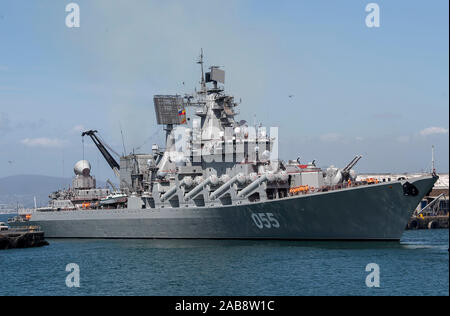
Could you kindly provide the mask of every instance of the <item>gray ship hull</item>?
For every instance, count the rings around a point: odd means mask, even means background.
[[[143,209],[91,210],[48,212],[35,212],[27,224],[40,225],[48,238],[133,238],[214,239],[278,239],[301,240],[400,240],[409,219],[424,195],[431,190],[437,178],[430,176],[409,180],[420,190],[417,196],[405,195],[400,181],[383,183],[325,192],[289,197],[283,199],[229,206],[215,207]]]

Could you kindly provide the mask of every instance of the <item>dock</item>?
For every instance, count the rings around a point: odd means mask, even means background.
[[[50,244],[45,240],[44,233],[39,227],[30,226],[30,227],[17,228],[9,229],[5,231],[0,231],[0,250],[19,248],[23,248],[40,247],[45,246]]]
[[[406,229],[408,230],[429,229],[448,229],[449,227],[449,216],[447,215],[445,216],[413,216],[409,221]]]

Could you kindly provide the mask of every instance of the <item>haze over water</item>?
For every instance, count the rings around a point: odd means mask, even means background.
[[[321,242],[178,240],[49,240],[50,246],[41,248],[6,250],[0,252],[0,295],[303,295],[449,295],[449,231],[445,230],[406,231],[400,243],[390,242]],[[65,281],[67,274],[65,268],[68,263],[77,263],[80,267],[80,288],[66,288]],[[377,263],[380,267],[380,288],[367,288],[364,281],[369,273],[364,270],[368,263]],[[0,215],[0,221],[4,221],[7,216]]]

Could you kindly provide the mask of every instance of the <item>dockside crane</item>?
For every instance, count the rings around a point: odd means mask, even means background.
[[[82,137],[87,136],[89,136],[92,140],[103,156],[118,178],[119,176],[120,178],[120,166],[114,158],[109,152],[106,148],[107,147],[114,151],[95,134],[99,132],[96,130],[90,130],[82,133]]]

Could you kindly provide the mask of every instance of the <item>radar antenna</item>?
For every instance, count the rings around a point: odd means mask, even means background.
[[[196,63],[201,65],[201,85],[203,93],[205,90],[206,92],[206,84],[204,75],[204,71],[203,64],[204,64],[203,57],[204,57],[203,53],[203,49],[201,47],[201,52],[200,57],[198,62]]]

